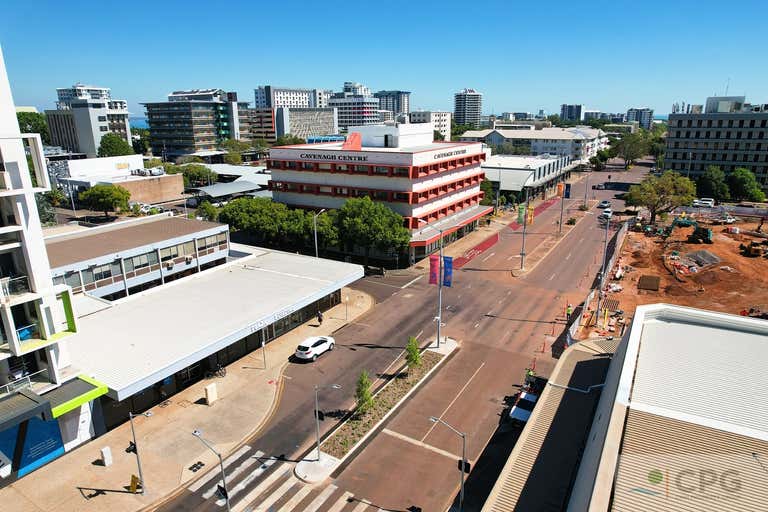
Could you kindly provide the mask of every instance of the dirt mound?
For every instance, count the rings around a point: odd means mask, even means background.
[[[691,276],[691,280],[697,284],[708,285],[720,282],[721,281],[720,277],[716,272],[712,271],[702,272]]]
[[[631,264],[633,267],[640,268],[648,268],[650,265],[650,261],[647,253],[639,250],[632,252],[633,260]]]
[[[680,285],[678,284],[670,284],[663,289],[665,293],[670,296],[677,297],[691,295],[692,292],[689,291]]]

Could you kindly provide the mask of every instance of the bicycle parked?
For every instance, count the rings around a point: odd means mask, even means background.
[[[216,368],[212,370],[207,371],[205,375],[205,379],[210,379],[216,377],[222,378],[226,376],[227,372],[227,368],[221,365],[222,364],[217,364]]]

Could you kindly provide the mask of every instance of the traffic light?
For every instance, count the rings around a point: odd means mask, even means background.
[[[462,465],[464,473],[469,474],[470,472],[471,467],[471,463],[468,461],[464,461],[460,459],[459,458],[457,466],[460,472],[461,470],[462,472]]]
[[[134,442],[133,441],[129,441],[129,445],[128,446],[125,450],[126,453],[136,453],[136,446]]]

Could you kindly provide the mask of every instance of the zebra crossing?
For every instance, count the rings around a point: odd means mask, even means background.
[[[324,484],[314,485],[303,482],[294,475],[295,463],[266,456],[263,452],[245,445],[225,459],[223,463],[226,475],[230,505],[233,512],[387,512],[368,501],[357,497],[333,484]],[[220,471],[213,469],[204,476],[188,486],[187,490],[204,501],[206,510],[224,510],[227,501],[219,494],[219,488],[222,484]]]

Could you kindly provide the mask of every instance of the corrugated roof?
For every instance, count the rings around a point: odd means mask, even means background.
[[[234,194],[244,193],[258,190],[262,187],[259,184],[244,180],[236,180],[236,181],[225,183],[217,183],[213,185],[203,187],[199,187],[191,189],[203,195],[206,195],[213,198],[228,196]]]
[[[585,127],[574,127],[572,128],[547,128],[528,130],[515,130],[493,129],[468,131],[458,137],[461,139],[468,138],[485,138],[492,132],[498,132],[504,139],[557,139],[568,140],[591,139],[604,135],[602,130]]]
[[[99,257],[179,237],[186,236],[213,228],[222,228],[222,224],[179,217],[162,216],[141,222],[131,221],[74,233],[52,237],[45,240],[50,267],[54,269]]]

